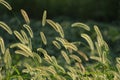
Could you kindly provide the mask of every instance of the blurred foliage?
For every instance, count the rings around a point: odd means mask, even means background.
[[[88,20],[90,21],[81,21],[79,22],[83,22],[90,26],[91,28],[96,24],[98,25],[102,33],[104,38],[109,45],[111,52],[112,53],[116,55],[120,55],[120,28],[119,29],[120,23],[118,22],[108,23],[102,22],[92,21]],[[80,30],[75,28],[71,29],[71,27],[70,27],[73,22],[76,22],[76,20],[73,20],[69,18],[65,17],[61,17],[57,18],[53,18],[54,21],[58,22],[62,25],[64,30],[65,30],[65,35],[67,35],[66,38],[70,41],[74,41],[79,40],[77,41],[81,40],[81,38],[79,34],[80,33],[87,33],[84,30],[80,29]],[[51,37],[54,37],[58,34],[54,34],[55,31],[48,26],[50,25],[45,25],[49,27],[45,27],[43,28],[41,27],[42,25],[40,20],[36,20],[32,19],[31,22],[31,27],[34,32],[35,40],[33,43],[34,43],[34,48],[36,48],[40,46],[41,45],[37,45],[40,43],[39,40],[39,29],[40,29],[45,32],[46,36],[48,36],[48,40],[51,41],[54,39]],[[21,24],[25,23],[24,22],[23,18],[18,17],[20,18],[19,19],[15,17],[10,18],[12,17],[5,15],[1,17],[0,18],[1,20],[10,24],[8,24],[12,29],[19,30],[22,25],[19,24]],[[10,36],[6,34],[5,35],[3,30],[0,30],[1,33],[0,34],[1,35],[6,38],[8,39],[4,40],[7,42],[5,43],[14,42],[14,39],[9,37]],[[54,48],[55,47],[47,46],[42,46],[46,48],[47,48],[50,53],[55,53],[53,52],[52,52]],[[90,34],[92,38],[95,37],[94,31],[90,31],[92,32],[87,34]],[[80,47],[84,50],[87,48],[84,47]],[[52,43],[47,43],[50,45],[52,45]],[[71,36],[75,36],[73,37],[71,39]]]
[[[26,10],[29,14],[32,17],[36,18],[41,19],[41,15],[39,14],[42,14],[43,10],[47,10],[49,13],[49,17],[64,16],[73,17],[71,18],[86,19],[92,19],[100,21],[111,21],[115,20],[120,19],[120,0],[98,0],[100,1],[94,0],[28,0],[30,1],[26,0],[7,0],[11,5],[14,9],[14,11],[18,11],[22,8]],[[4,12],[0,12],[1,13],[5,12],[3,11]]]

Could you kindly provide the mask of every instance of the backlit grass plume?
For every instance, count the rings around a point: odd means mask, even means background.
[[[42,32],[40,32],[40,34],[42,41],[46,46],[47,44],[47,40],[44,33]]]
[[[74,23],[70,26],[75,27],[80,27],[88,31],[90,31],[90,27],[87,25],[83,23],[77,22],[75,23]]]
[[[45,26],[46,22],[47,12],[46,9],[43,13],[42,22],[42,26]]]
[[[12,34],[12,31],[10,27],[5,23],[1,21],[0,22],[0,27],[1,27],[5,30],[10,34]]]
[[[12,8],[9,3],[4,0],[0,0],[0,4],[4,5],[8,10],[12,10]]]
[[[4,41],[2,37],[0,37],[0,45],[1,51],[4,55],[5,51],[5,48]]]
[[[25,10],[21,9],[21,13],[24,19],[27,24],[30,24],[30,21],[28,15]]]

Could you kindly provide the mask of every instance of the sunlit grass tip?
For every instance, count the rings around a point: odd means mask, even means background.
[[[45,45],[47,45],[47,40],[44,33],[42,32],[40,32],[40,34],[42,41],[44,44]]]
[[[30,20],[28,16],[28,15],[24,9],[22,9],[20,10],[22,15],[24,19],[27,24],[30,24]]]
[[[42,26],[45,26],[46,22],[47,15],[47,11],[45,10],[44,10],[42,18]]]
[[[90,47],[92,52],[94,51],[94,45],[92,40],[89,35],[83,33],[82,35],[81,33],[81,37],[83,37],[88,43]]]
[[[53,45],[59,49],[61,49],[61,48],[60,44],[56,41],[52,41]]]
[[[1,51],[4,55],[5,51],[5,48],[4,41],[2,37],[0,37],[0,45]]]
[[[70,59],[66,52],[62,50],[61,53],[67,63],[70,64]]]
[[[83,23],[77,22],[75,23],[74,23],[70,26],[75,27],[80,27],[88,31],[90,31],[90,27],[87,25]]]
[[[35,37],[33,36],[33,32],[30,26],[26,24],[23,25],[23,26],[28,32],[31,38]]]
[[[11,29],[8,25],[1,21],[0,22],[0,27],[1,27],[5,30],[10,34],[12,34],[12,30]]]
[[[9,3],[4,0],[0,0],[0,3],[5,6],[8,10],[12,10],[12,8]]]

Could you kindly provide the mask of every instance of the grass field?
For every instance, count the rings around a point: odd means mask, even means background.
[[[29,18],[26,12],[22,9],[21,12],[22,16],[16,16],[10,17],[6,15],[0,17],[0,80],[119,80],[120,78],[120,45],[120,30],[119,25],[120,27],[119,20],[117,23],[117,21],[110,23],[91,21],[76,21],[76,20],[63,17],[56,18],[52,19],[49,19],[46,14],[45,10],[43,14],[40,14],[44,16],[40,19],[42,20],[37,20],[29,19]],[[12,9],[11,8],[9,4],[3,0],[1,0],[2,4],[7,3],[3,6],[5,6],[10,10]]]

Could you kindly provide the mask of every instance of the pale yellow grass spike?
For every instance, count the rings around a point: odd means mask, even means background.
[[[74,55],[70,55],[70,57],[80,63],[83,61],[78,57],[79,56],[72,54]]]
[[[58,26],[58,31],[61,37],[64,38],[64,32],[62,26],[58,23],[56,23],[56,26]]]
[[[76,74],[77,73],[74,67],[68,66],[67,67],[68,69],[71,73]]]
[[[25,51],[21,50],[16,50],[15,53],[18,54],[22,55],[26,57],[30,57],[29,56]]]
[[[101,47],[100,47],[98,42],[95,42],[96,47],[100,58],[100,61],[102,61],[102,57],[103,53]]]
[[[102,39],[103,39],[102,35],[98,27],[99,26],[94,25],[94,29],[98,36]]]
[[[4,55],[5,51],[5,48],[4,41],[2,37],[0,37],[0,45],[1,51]]]
[[[24,39],[25,43],[27,43],[28,45],[29,41],[27,34],[26,35],[25,31],[21,30],[21,33]]]
[[[12,30],[11,29],[8,25],[1,21],[0,22],[0,27],[1,27],[5,30],[10,34],[12,34]]]
[[[116,58],[117,63],[120,65],[120,58]]]
[[[46,9],[43,13],[42,20],[42,26],[45,26],[46,22],[47,12]]]
[[[49,25],[52,25],[50,26],[54,28],[57,33],[58,31],[58,27],[55,22],[49,19],[46,20]]]
[[[63,73],[65,73],[66,72],[64,68],[61,66],[57,64],[56,67]]]
[[[23,80],[22,76],[18,76],[18,78],[17,76],[18,80]]]
[[[104,44],[106,51],[109,51],[109,46],[104,40]]]
[[[66,43],[62,45],[67,49],[69,49],[69,48],[75,51],[79,50],[78,49],[74,44],[70,43]]]
[[[12,8],[9,3],[4,0],[0,0],[0,4],[4,5],[8,10],[12,10]]]
[[[98,27],[99,26],[94,25],[94,29],[96,33],[98,38],[97,39],[100,45],[100,46],[104,45],[104,41],[101,33]]]
[[[53,66],[49,66],[51,67],[48,67],[47,71],[48,71],[54,75],[57,73],[54,67]]]
[[[102,47],[104,44],[103,39],[101,39],[98,35],[97,37],[97,41],[100,47]]]
[[[30,26],[26,24],[23,25],[23,26],[28,32],[31,38],[33,38],[33,32]]]
[[[45,57],[44,59],[49,63],[52,63],[53,62],[52,58],[47,54],[44,54],[44,58]]]
[[[4,62],[6,66],[7,69],[11,67],[12,61],[12,59],[10,53],[9,48],[7,48],[4,55]]]
[[[82,36],[88,43],[90,47],[92,52],[94,51],[94,45],[92,39],[86,34],[81,34],[81,38]]]
[[[58,64],[56,59],[55,56],[51,56],[51,58],[54,64]]]
[[[44,33],[42,32],[40,32],[40,34],[42,41],[44,44],[45,45],[47,45],[47,40]]]
[[[75,65],[80,68],[83,74],[85,73],[85,68],[82,64],[77,62]]]
[[[37,51],[39,51],[43,53],[44,55],[48,54],[46,50],[42,48],[38,48]]]
[[[75,23],[74,23],[70,26],[75,27],[80,27],[88,31],[90,31],[90,27],[87,25],[83,23],[77,22]]]
[[[23,44],[19,43],[14,43],[16,44],[13,44],[9,47],[12,48],[17,47],[21,49],[19,50],[21,50],[26,54],[31,57],[34,57],[32,52],[30,48],[27,46]]]
[[[26,70],[28,71],[32,71],[34,69],[27,63],[25,63],[22,65],[28,69],[26,69],[25,69],[21,72],[26,73]]]
[[[30,24],[30,20],[25,10],[21,9],[21,13],[23,17],[27,24]]]
[[[90,56],[90,58],[98,61],[101,62],[101,61],[100,57],[92,56]]]
[[[56,41],[52,41],[52,42],[56,48],[57,47],[58,49],[62,49],[61,48],[60,44]]]
[[[20,41],[21,42],[24,44],[25,44],[25,41],[21,34],[17,31],[15,29],[14,33],[15,35]]]
[[[35,59],[37,59],[37,60],[40,64],[42,61],[42,60],[39,54],[34,52],[33,54]]]
[[[55,39],[63,44],[66,44],[64,43],[69,42],[65,39],[60,37],[56,37]]]
[[[70,60],[69,57],[66,52],[62,50],[61,53],[67,63],[70,64]]]
[[[83,51],[78,50],[77,52],[87,61],[89,60],[85,53],[81,52]]]
[[[32,43],[30,37],[29,40],[28,46],[32,51]]]

